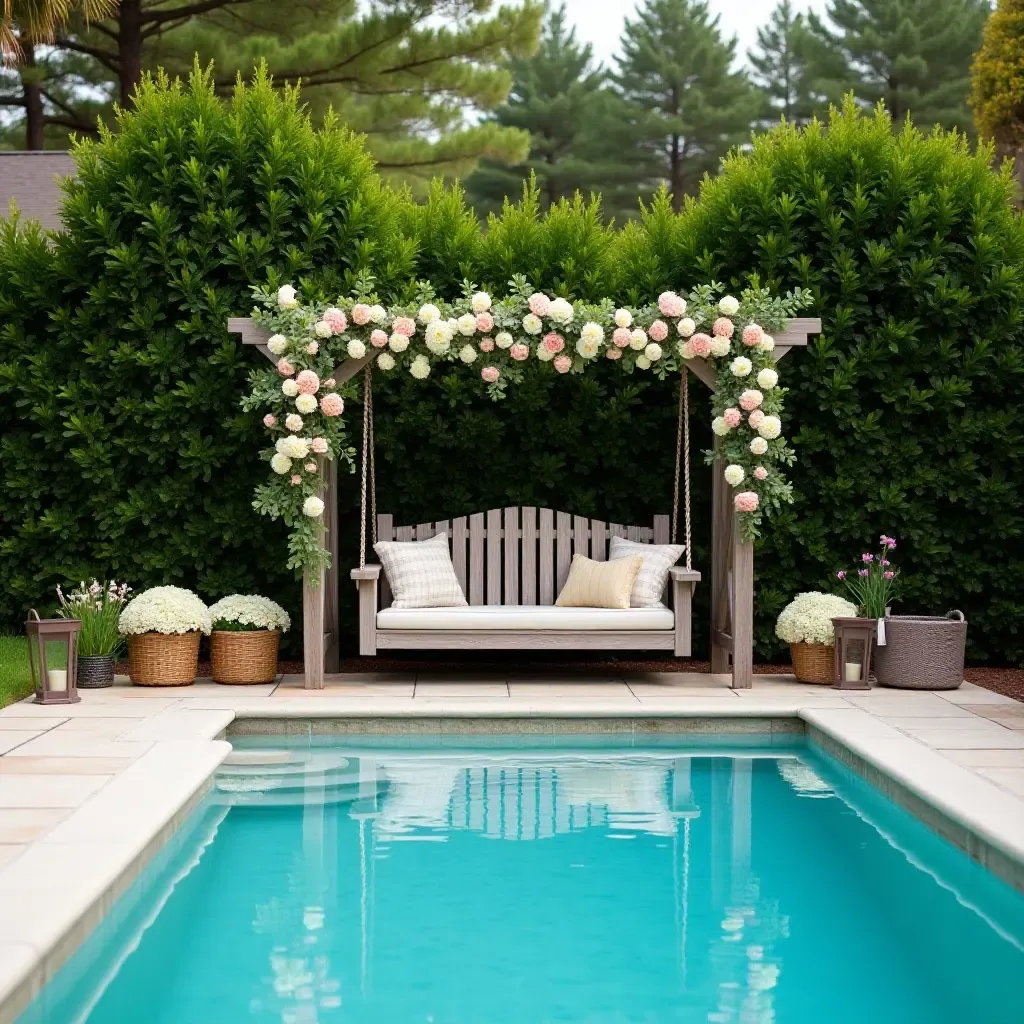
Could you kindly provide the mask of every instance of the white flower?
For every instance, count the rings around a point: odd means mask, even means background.
[[[631,326],[632,322],[632,314],[626,308],[618,308],[614,314],[614,321],[617,327],[627,328]]]
[[[731,464],[726,467],[724,471],[724,477],[726,481],[730,486],[735,487],[742,483],[745,477],[745,472],[742,466],[735,464]]]
[[[643,354],[636,357],[635,364],[639,369],[645,370],[650,368],[651,362],[647,356]]]
[[[694,356],[690,342],[681,340],[677,344],[677,351],[680,357],[686,360],[693,359]]]
[[[771,368],[763,368],[758,374],[756,379],[760,387],[766,390],[771,390],[778,384],[778,375],[777,371]]]
[[[429,361],[425,355],[420,354],[415,357],[410,365],[409,372],[414,378],[422,380],[429,376],[431,368]]]
[[[731,317],[738,311],[740,304],[736,298],[730,295],[725,295],[719,302],[718,306],[719,310],[723,315]]]
[[[366,347],[364,342],[358,339],[354,339],[349,341],[346,347],[346,351],[349,357],[355,359],[360,359],[364,357],[366,353]]]
[[[772,415],[768,415],[760,422],[757,428],[758,433],[762,438],[771,439],[777,438],[781,432],[781,421],[779,417]]]
[[[592,359],[597,355],[599,348],[599,342],[593,339],[593,336],[588,337],[584,332],[577,341],[575,347],[578,354],[585,359]]]
[[[677,323],[677,330],[680,336],[686,338],[691,336],[696,331],[696,324],[694,320],[688,317],[684,317]]]
[[[439,319],[441,315],[439,308],[435,305],[429,303],[422,305],[418,313],[418,318],[421,323],[425,325]]]
[[[542,344],[537,347],[536,353],[537,357],[540,361],[547,362],[553,360],[555,354],[551,352]]]
[[[592,343],[596,345],[600,344],[604,339],[604,331],[603,327],[593,321],[585,323],[581,330],[580,337],[589,344]]]
[[[302,508],[303,512],[307,517],[314,518],[318,517],[322,515],[325,507],[323,500],[316,496],[310,496],[305,499]]]
[[[409,337],[397,333],[393,333],[389,339],[388,344],[393,352],[400,353],[406,350],[409,345]]]
[[[644,349],[648,342],[648,337],[646,333],[643,329],[638,327],[631,332],[631,336],[630,347],[634,350],[639,351]]]
[[[740,378],[748,376],[752,370],[752,363],[748,358],[741,356],[733,360],[730,364],[730,370],[733,376]]]
[[[383,371],[389,371],[395,367],[396,362],[391,354],[385,351],[386,352],[381,352],[376,361],[379,368]]]
[[[457,321],[458,331],[465,336],[471,336],[477,331],[477,324],[475,316],[469,312],[459,317]]]
[[[512,335],[508,332],[502,331],[495,336],[495,344],[500,349],[507,349],[511,347],[514,342]]]
[[[563,298],[556,298],[551,302],[548,315],[550,319],[559,324],[564,324],[569,322],[573,319],[574,311],[572,304]]]
[[[319,350],[319,344],[315,341],[310,341],[305,347],[306,353],[313,355],[317,354]]]
[[[772,352],[775,347],[775,340],[771,335],[764,334],[758,345],[758,349],[763,352]]]
[[[488,311],[491,307],[492,301],[490,295],[485,292],[476,292],[471,299],[471,307],[474,313],[480,313]]]
[[[275,445],[276,451],[292,459],[299,460],[303,459],[308,455],[310,448],[310,440],[293,435],[289,435],[278,439]]]
[[[304,424],[301,416],[291,413],[286,416],[285,421],[285,427],[293,434],[302,430]]]
[[[314,395],[301,394],[296,397],[295,401],[296,409],[302,414],[307,415],[315,412],[317,408],[317,401]]]
[[[759,456],[765,454],[768,449],[768,442],[762,437],[755,437],[750,443],[749,447],[752,454]]]
[[[221,599],[209,608],[209,612],[215,629],[218,622],[228,622],[257,627],[262,630],[280,630],[285,633],[290,627],[290,618],[286,611],[277,603],[263,596],[234,594]]]
[[[284,454],[277,452],[272,457],[270,461],[270,466],[274,473],[281,475],[285,475],[290,471],[292,464],[292,459]]]
[[[430,321],[425,330],[425,343],[429,350],[435,354],[440,355],[448,351],[453,334],[451,326],[447,322],[440,320]]]
[[[461,361],[467,364],[473,363],[477,357],[477,351],[472,345],[467,344],[459,351],[459,357]]]
[[[277,296],[277,300],[278,304],[281,309],[292,309],[298,305],[295,288],[290,285],[283,285],[278,289]]]
[[[852,603],[837,595],[818,592],[801,593],[783,609],[778,618],[776,626],[776,636],[788,643],[808,643],[832,645],[834,641],[833,617],[855,617],[858,611]]]
[[[325,320],[320,320],[315,323],[314,330],[316,335],[321,338],[328,338],[333,334],[330,326]]]
[[[119,618],[118,627],[121,633],[127,635],[136,635],[144,633],[178,634],[199,631],[208,636],[211,631],[211,621],[208,608],[197,595],[187,589],[171,586],[158,586],[139,594],[126,605]]]
[[[662,357],[663,353],[662,347],[657,342],[651,342],[644,348],[644,357],[652,363],[657,361]]]
[[[712,422],[712,429],[715,434],[719,436],[725,436],[732,430],[723,417],[717,415]]]
[[[270,352],[275,355],[280,356],[287,350],[289,343],[287,338],[280,334],[274,334],[268,339],[267,346]]]
[[[729,354],[731,346],[730,339],[718,336],[713,336],[711,342],[711,355],[720,358]]]
[[[543,323],[539,317],[532,313],[528,313],[522,320],[522,325],[525,331],[531,335],[537,335],[543,330]]]
[[[375,304],[370,307],[370,319],[372,323],[379,325],[385,322],[387,318],[386,310],[380,304]]]
[[[284,380],[281,387],[283,393],[286,397],[293,398],[298,394],[298,385],[295,379],[289,378]]]

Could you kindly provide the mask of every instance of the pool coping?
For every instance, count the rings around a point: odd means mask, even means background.
[[[164,712],[174,718],[171,729],[155,727],[153,747],[0,873],[0,1024],[12,1024],[204,797],[217,769],[232,748],[225,736],[256,733],[307,734],[441,733],[454,736],[485,732],[599,732],[637,735],[672,732],[709,734],[768,732],[783,739],[804,731],[817,746],[849,767],[1000,878],[1024,893],[1024,801],[861,709],[806,707],[798,700],[753,700],[728,708],[693,697],[682,709],[678,701],[650,704],[625,712],[621,706],[575,708],[500,708],[487,701],[446,701],[419,708],[373,705],[349,710],[306,702],[302,708],[245,708]]]

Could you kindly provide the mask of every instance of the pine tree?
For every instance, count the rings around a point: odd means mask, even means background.
[[[977,132],[984,138],[994,140],[1000,150],[1006,153],[1017,152],[1024,143],[1024,0],[999,0],[997,7],[985,25],[982,45],[976,55],[972,69],[971,105]]]
[[[802,12],[794,12],[791,0],[781,0],[773,11],[767,24],[757,29],[757,49],[748,51],[747,57],[753,71],[752,80],[760,88],[772,120],[777,120],[781,114],[788,121],[800,124],[810,121],[816,107],[808,58],[815,41],[808,31],[806,19]]]
[[[694,192],[704,172],[713,171],[731,147],[744,141],[759,110],[759,100],[745,72],[731,70],[737,40],[724,40],[705,0],[645,0],[634,20],[626,20],[616,80],[620,96],[637,112],[628,125],[633,135],[635,155],[656,157],[660,177],[666,181],[676,210],[680,208],[685,194]]]
[[[639,181],[636,161],[628,158],[628,150],[613,144],[611,138],[622,121],[621,99],[610,89],[606,71],[594,63],[591,45],[578,43],[574,29],[568,29],[563,5],[550,13],[537,54],[527,58],[513,58],[508,65],[514,79],[508,100],[493,115],[495,123],[530,132],[530,152],[525,162],[510,166],[485,159],[465,183],[470,198],[480,213],[500,211],[506,198],[518,201],[525,181],[534,180],[544,209],[564,198],[572,198],[575,193],[602,192],[607,212],[617,212],[621,204],[628,213],[637,208],[637,198],[643,189]]]
[[[838,101],[842,93],[851,89],[859,101],[870,106],[882,101],[897,124],[909,114],[919,126],[969,129],[971,122],[968,101],[971,58],[980,45],[983,26],[989,10],[988,0],[831,0],[826,9],[827,23],[812,12],[808,16],[809,28],[824,47],[815,79],[832,101]]]

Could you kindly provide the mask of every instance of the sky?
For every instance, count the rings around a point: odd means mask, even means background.
[[[577,38],[593,45],[595,57],[610,65],[618,44],[625,19],[633,14],[637,0],[564,0],[570,21],[576,26]],[[774,0],[709,0],[712,13],[720,15],[720,26],[724,36],[736,35],[738,39],[738,56],[744,58],[747,50],[756,45],[756,33],[758,26],[767,22],[775,5]],[[794,9],[824,11],[825,0],[794,0]]]

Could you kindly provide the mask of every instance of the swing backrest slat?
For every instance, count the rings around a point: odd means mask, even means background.
[[[502,512],[498,509],[491,509],[486,514],[486,555],[485,566],[487,605],[500,605],[502,600]]]
[[[585,557],[590,557],[590,522],[587,518],[578,516],[573,516],[573,554],[581,554]]]
[[[538,605],[554,605],[555,595],[554,589],[555,583],[554,558],[554,515],[551,509],[541,508],[539,514],[539,586]]]
[[[605,523],[597,520],[591,520],[591,558],[596,561],[607,561],[608,544],[608,540],[606,532],[607,527]]]
[[[503,570],[504,579],[503,604],[512,606],[519,605],[519,573],[521,561],[519,545],[519,508],[509,507],[503,510],[503,531],[504,535]]]
[[[470,559],[469,582],[469,591],[466,595],[470,605],[483,605],[485,601],[485,569],[484,565],[485,549],[485,517],[483,513],[474,513],[469,518],[469,549]]]
[[[564,512],[555,512],[556,527],[555,547],[556,551],[556,592],[561,592],[567,579],[571,563],[572,541],[572,535],[571,516]]]
[[[453,519],[451,535],[452,541],[452,556],[455,573],[464,594],[467,592],[467,519],[464,515]]]
[[[526,605],[538,605],[538,575],[537,546],[538,542],[537,523],[537,509],[533,507],[522,507],[521,512],[522,523],[521,532],[521,560],[520,564],[521,590],[521,604]]]

